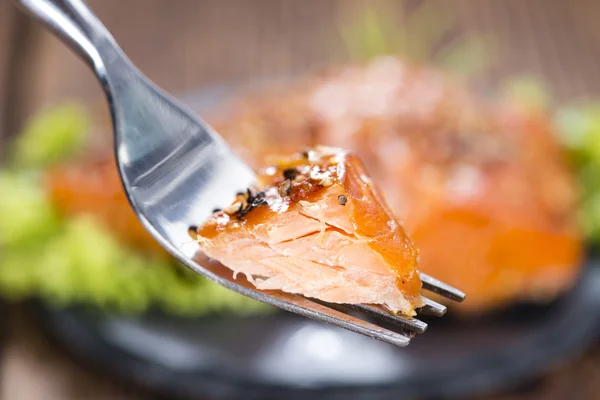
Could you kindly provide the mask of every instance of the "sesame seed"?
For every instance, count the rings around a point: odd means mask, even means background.
[[[292,187],[292,182],[289,180],[285,180],[280,184],[278,188],[278,192],[281,197],[285,197],[290,195]]]
[[[287,168],[283,170],[283,175],[286,180],[294,180],[298,173],[298,171],[294,168]]]

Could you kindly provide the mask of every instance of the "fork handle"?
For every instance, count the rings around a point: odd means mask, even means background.
[[[99,79],[105,83],[107,71],[114,63],[131,66],[114,39],[105,27],[82,0],[14,0],[18,5],[55,33],[58,37],[75,51],[88,65],[94,69]]]

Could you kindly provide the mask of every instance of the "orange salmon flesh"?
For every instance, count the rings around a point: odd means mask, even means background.
[[[417,250],[389,209],[367,175],[357,156],[336,148],[318,147],[299,154],[275,160],[276,164],[266,168],[260,176],[260,187],[239,195],[236,201],[224,210],[216,211],[210,219],[197,230],[197,240],[203,252],[239,274],[243,274],[259,289],[281,290],[334,303],[382,305],[392,312],[413,315],[422,304],[420,295],[421,283],[417,268]]]

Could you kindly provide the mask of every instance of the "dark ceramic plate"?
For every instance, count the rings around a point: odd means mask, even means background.
[[[80,309],[53,310],[40,307],[42,326],[71,351],[120,377],[156,392],[176,397],[195,398],[202,397],[236,399],[384,399],[439,397],[455,398],[491,390],[511,388],[546,371],[554,362],[576,356],[595,340],[600,323],[600,268],[590,264],[577,287],[565,297],[546,307],[518,307],[479,321],[460,322],[450,317],[430,322],[429,330],[403,350],[345,331],[285,313],[261,317],[208,317],[195,320],[183,320],[155,314],[133,319],[115,317]]]

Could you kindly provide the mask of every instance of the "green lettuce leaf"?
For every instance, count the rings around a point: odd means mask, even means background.
[[[44,192],[36,181],[35,177],[24,173],[0,172],[0,247],[6,251],[16,248],[38,243],[53,235],[58,228],[59,221],[52,208],[45,198]]]
[[[11,159],[11,164],[20,168],[41,168],[62,160],[74,154],[80,150],[84,141],[90,125],[90,119],[86,109],[77,103],[65,103],[35,115],[26,124],[23,131],[17,138],[14,143]]]
[[[15,300],[37,297],[58,306],[77,304],[93,305],[109,311],[124,313],[140,313],[152,308],[159,308],[173,315],[196,316],[208,313],[225,312],[240,314],[269,312],[271,307],[226,289],[199,276],[169,258],[156,258],[122,246],[93,216],[64,219],[57,216],[44,190],[40,177],[40,170],[48,165],[65,160],[79,152],[85,139],[89,118],[86,109],[76,104],[63,104],[31,118],[24,131],[15,141],[11,165],[0,171],[0,286],[0,296]]]
[[[555,116],[555,125],[559,134],[559,138],[569,153],[577,173],[582,190],[582,197],[580,213],[580,221],[589,242],[600,243],[600,103],[587,103],[578,105],[573,105],[559,109]]]

